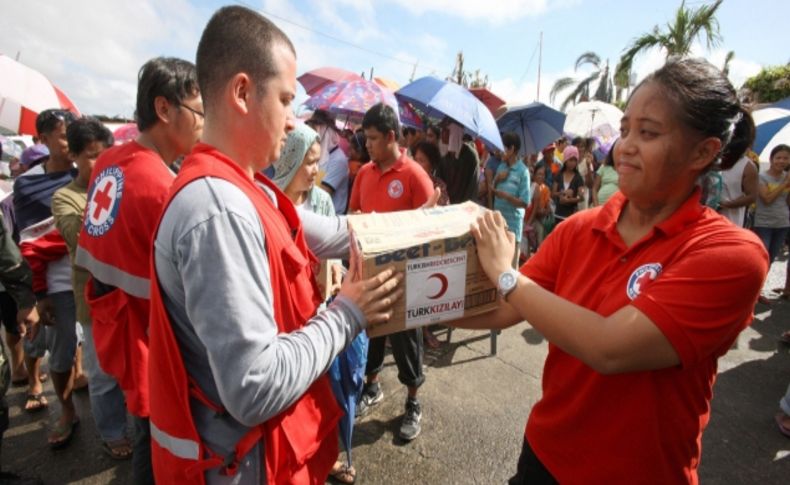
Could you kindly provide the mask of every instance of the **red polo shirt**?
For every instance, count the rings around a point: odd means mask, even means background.
[[[366,164],[361,167],[355,179],[349,204],[349,212],[360,211],[364,213],[377,212],[388,212],[417,209],[427,202],[434,190],[432,181],[424,169],[408,156],[402,148],[400,156],[393,165],[383,172],[379,168],[375,162]]]
[[[682,361],[678,367],[605,376],[551,344],[543,374],[543,396],[533,409],[526,426],[526,437],[538,457],[560,483],[696,483],[702,431],[710,418],[710,403],[719,357],[727,352],[741,330],[751,323],[753,309],[768,269],[767,253],[758,238],[700,204],[697,191],[669,218],[657,226],[641,240],[627,249],[615,226],[627,199],[619,191],[602,207],[578,213],[558,226],[521,271],[544,288],[606,317],[629,304],[639,309],[662,331]]]

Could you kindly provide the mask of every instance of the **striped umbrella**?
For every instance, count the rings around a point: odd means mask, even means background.
[[[751,112],[756,126],[756,135],[752,150],[759,155],[760,161],[765,162],[769,161],[770,152],[776,145],[783,144],[790,145],[790,97],[764,108]]]
[[[69,110],[79,116],[79,111],[71,100],[42,74],[4,55],[0,55],[0,111],[0,126],[21,134],[36,135],[35,120],[39,112],[47,109],[56,108]]]

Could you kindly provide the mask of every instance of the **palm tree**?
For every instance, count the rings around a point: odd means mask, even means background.
[[[729,76],[730,64],[733,59],[735,54],[734,51],[729,51],[726,55],[722,69],[722,73],[727,77]]]
[[[610,73],[609,62],[602,63],[600,58],[595,52],[586,52],[577,58],[574,69],[575,71],[585,64],[589,64],[594,67],[594,71],[584,78],[580,80],[571,77],[567,77],[559,79],[554,83],[550,92],[550,99],[552,104],[557,94],[575,85],[572,91],[561,104],[560,108],[563,112],[567,107],[570,104],[591,99],[595,99],[606,102],[611,102],[613,93],[613,85]],[[591,87],[595,81],[599,81],[594,94],[590,97]]]
[[[631,72],[634,60],[639,53],[657,47],[665,49],[667,57],[672,56],[683,56],[689,54],[693,41],[703,33],[708,48],[716,46],[721,40],[718,21],[715,17],[716,12],[723,0],[715,0],[711,5],[703,5],[697,8],[686,8],[684,0],[676,12],[674,22],[666,25],[665,30],[661,30],[656,25],[651,32],[638,37],[625,49],[618,65],[618,70],[625,72]]]

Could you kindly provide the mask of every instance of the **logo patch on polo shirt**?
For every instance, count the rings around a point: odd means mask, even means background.
[[[94,183],[88,198],[88,205],[84,224],[87,232],[94,237],[103,236],[113,225],[116,219],[124,188],[124,173],[118,166],[110,166],[105,169],[94,179]]]
[[[659,263],[648,263],[637,268],[631,275],[628,280],[626,291],[628,296],[631,300],[635,299],[641,292],[645,288],[654,280],[658,277],[662,270],[662,265]]]
[[[403,195],[404,189],[402,182],[399,180],[394,180],[390,182],[387,190],[388,194],[391,198],[396,199]]]

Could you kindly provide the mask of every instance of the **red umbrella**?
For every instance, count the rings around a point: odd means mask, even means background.
[[[113,134],[115,145],[120,145],[132,140],[136,139],[140,133],[136,123],[127,123],[122,125],[114,130]]]
[[[486,88],[469,88],[470,92],[474,95],[488,108],[491,113],[495,115],[496,110],[507,102]]]
[[[79,111],[71,100],[42,74],[4,55],[0,55],[0,111],[0,126],[21,134],[36,135],[35,120],[38,113],[46,109],[57,108],[68,110],[79,116]]]
[[[301,83],[308,95],[312,96],[314,94],[325,86],[335,82],[346,81],[355,81],[364,79],[360,75],[340,68],[332,67],[323,67],[306,72],[296,79]]]

